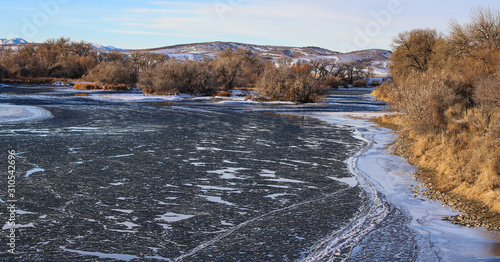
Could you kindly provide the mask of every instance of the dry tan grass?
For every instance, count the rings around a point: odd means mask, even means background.
[[[404,156],[408,158],[412,164],[424,169],[436,171],[431,183],[434,190],[478,202],[488,207],[490,211],[500,213],[500,140],[495,132],[485,130],[481,125],[482,114],[477,111],[468,113],[460,119],[448,124],[447,132],[426,134],[415,133],[405,127],[405,115],[395,115],[379,117],[375,122],[388,126],[399,126],[400,134],[409,145]],[[500,115],[497,111],[494,125],[499,126]],[[447,112],[451,115],[458,112]]]
[[[90,90],[92,90],[103,89],[102,85],[93,83],[76,83],[75,85],[74,83],[73,89]]]
[[[116,90],[125,91],[130,90],[130,89],[129,85],[123,84],[110,84],[92,83],[78,83],[74,84],[73,89],[90,90]]]

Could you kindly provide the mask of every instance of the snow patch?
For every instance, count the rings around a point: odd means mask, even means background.
[[[75,253],[85,256],[95,256],[104,259],[114,259],[118,260],[129,261],[135,259],[140,259],[140,257],[134,255],[120,254],[116,254],[97,252],[91,252],[78,250],[68,249],[64,246],[60,246],[59,248],[66,252]]]
[[[49,111],[37,106],[23,106],[4,104],[0,104],[0,123],[25,122],[41,120],[47,119],[53,117],[53,116]]]
[[[162,215],[158,215],[158,218],[155,218],[156,221],[163,221],[168,223],[172,223],[188,219],[194,217],[194,215],[188,215],[175,213],[171,212],[168,212]]]
[[[28,177],[33,174],[37,172],[44,172],[45,170],[46,169],[39,168],[36,168],[32,169],[26,172],[25,178],[26,177]]]

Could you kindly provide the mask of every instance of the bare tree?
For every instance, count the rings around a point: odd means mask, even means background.
[[[208,63],[197,61],[178,61],[172,60],[165,64],[158,64],[152,68],[141,73],[139,83],[141,87],[146,93],[167,94],[177,94],[181,93],[196,94],[210,94],[215,90],[216,82],[215,74]]]
[[[325,89],[321,87],[316,79],[312,76],[312,69],[307,63],[290,64],[282,64],[279,66],[272,64],[267,65],[260,79],[257,83],[257,87],[259,91],[260,96],[269,98],[271,100],[279,100],[307,102],[316,102],[320,101],[325,92]]]
[[[413,72],[424,72],[428,70],[430,61],[434,52],[436,41],[442,37],[433,29],[415,29],[415,30],[403,32],[393,39],[392,47],[394,51],[391,57],[392,63],[391,71],[393,76],[396,80],[406,76]]]
[[[489,8],[478,8],[472,9],[471,16],[471,22],[462,25],[458,23],[456,19],[450,21],[450,27],[451,25],[450,41],[453,48],[457,51],[460,56],[473,59],[483,65],[485,73],[492,74],[496,71],[499,66],[498,60],[500,56],[500,11],[494,11]]]
[[[236,52],[229,49],[227,49],[219,53],[217,60],[213,61],[215,72],[217,76],[218,83],[223,89],[228,90],[233,89],[237,86],[246,86],[251,82],[252,76],[258,68],[258,60],[253,56],[249,50],[238,49]]]
[[[316,78],[323,78],[333,73],[333,72],[336,68],[336,63],[334,60],[322,59],[317,59],[315,60],[310,61],[310,65],[314,74],[315,79]]]

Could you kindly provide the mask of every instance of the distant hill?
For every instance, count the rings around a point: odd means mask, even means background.
[[[322,56],[340,54],[337,52],[318,47],[294,47],[280,46],[258,45],[230,42],[207,42],[205,43],[198,43],[178,45],[142,50],[143,51],[166,54],[168,55],[175,54],[192,54],[212,57],[217,55],[217,53],[223,50],[230,49],[235,51],[240,48],[251,51],[254,54],[266,58],[272,59],[284,57]]]
[[[281,46],[259,45],[231,42],[208,42],[204,43],[198,43],[169,46],[157,48],[138,50],[133,51],[153,52],[152,53],[164,54],[177,59],[199,60],[203,58],[215,58],[219,52],[226,49],[236,50],[240,48],[251,51],[255,55],[267,60],[274,61],[283,58],[287,58],[296,61],[302,60],[307,61],[322,59],[333,60],[339,63],[354,62],[362,62],[372,67],[376,75],[383,76],[389,76],[390,58],[392,52],[388,50],[376,49],[363,50],[346,53],[342,53],[318,47],[295,47]]]
[[[113,46],[107,45],[109,46],[105,46],[98,44],[92,44],[93,48],[97,50],[106,51],[128,51],[125,49],[121,49]]]

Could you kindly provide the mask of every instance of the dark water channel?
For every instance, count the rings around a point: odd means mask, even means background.
[[[50,111],[55,117],[40,121],[0,125],[2,168],[7,164],[7,150],[17,151],[17,220],[19,237],[16,243],[16,256],[3,256],[2,260],[49,261],[123,260],[150,261],[296,261],[305,258],[317,242],[348,224],[366,205],[367,197],[362,189],[347,182],[351,176],[345,162],[363,143],[353,137],[351,129],[306,118],[278,115],[284,111],[378,111],[382,105],[366,96],[369,91],[338,91],[330,96],[327,103],[319,105],[217,105],[211,102],[151,103],[118,103],[97,101],[84,97],[75,97],[67,90],[39,87],[33,88],[0,87],[0,103],[40,106]],[[0,199],[6,200],[7,179],[0,179]],[[2,207],[0,217],[7,217],[6,209]]]

